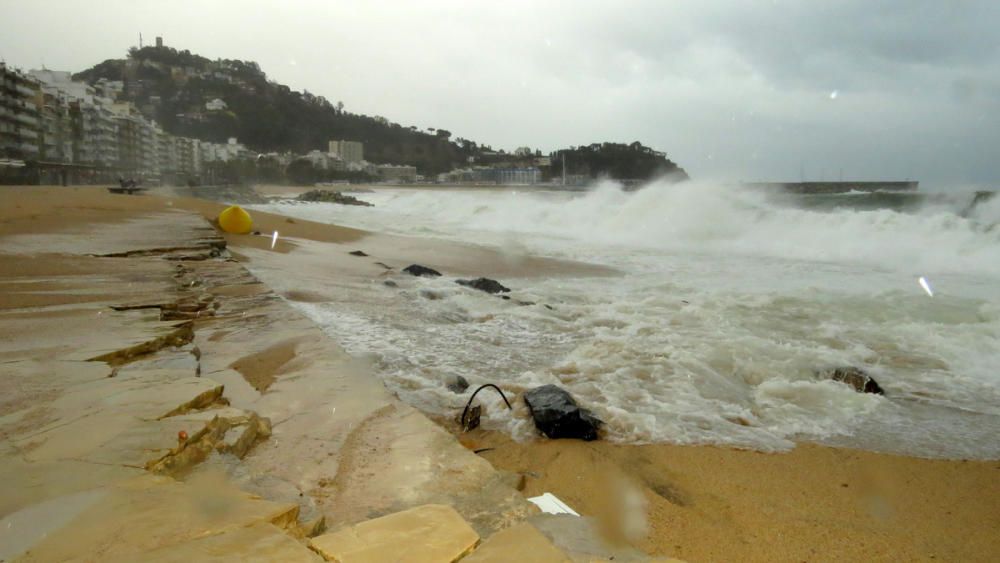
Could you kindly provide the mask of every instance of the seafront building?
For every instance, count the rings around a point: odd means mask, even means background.
[[[411,183],[417,181],[417,171],[414,166],[402,165],[383,164],[381,165],[376,165],[377,174],[380,179],[387,182],[394,182]]]
[[[339,157],[344,163],[358,163],[364,161],[363,150],[363,143],[357,141],[335,140],[331,140],[328,144],[328,152],[332,155]]]
[[[38,157],[40,152],[40,114],[37,103],[39,96],[39,87],[37,83],[16,70],[9,68],[5,63],[0,63],[0,154],[9,159],[33,159]]]
[[[0,62],[0,183],[109,183],[121,178],[132,178],[143,183],[183,183],[199,177],[206,162],[226,162],[251,156],[251,152],[234,138],[225,143],[213,143],[171,135],[155,122],[147,119],[131,102],[116,102],[125,89],[121,81],[100,80],[93,85],[74,80],[69,72],[45,69],[23,72]]]
[[[524,167],[500,166],[478,166],[469,168],[459,169],[438,176],[438,181],[442,183],[471,184],[500,185],[535,185],[542,182],[542,174],[540,169],[534,166]]]

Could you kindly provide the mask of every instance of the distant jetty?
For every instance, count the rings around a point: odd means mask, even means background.
[[[865,192],[888,191],[898,192],[902,191],[907,192],[918,190],[919,181],[830,181],[808,182],[749,182],[741,184],[747,187],[767,189],[779,189],[790,193],[813,194],[847,193],[852,191]]]

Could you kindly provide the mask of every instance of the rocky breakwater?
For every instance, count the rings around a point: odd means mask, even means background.
[[[360,200],[353,196],[334,190],[311,190],[298,196],[297,201],[308,202],[314,202],[335,203],[344,205],[367,206],[374,206],[371,203]]]

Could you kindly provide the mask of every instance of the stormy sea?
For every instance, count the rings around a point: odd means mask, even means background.
[[[445,385],[460,374],[474,386],[492,382],[515,393],[547,382],[562,385],[606,422],[607,439],[627,443],[715,444],[766,451],[787,450],[798,440],[934,458],[1000,458],[1000,199],[960,190],[924,193],[787,194],[705,183],[655,184],[630,192],[611,181],[575,193],[538,188],[482,189],[381,189],[361,195],[375,207],[352,207],[326,203],[273,203],[256,207],[306,219],[395,234],[469,242],[524,253],[607,265],[621,274],[592,277],[550,276],[501,280],[516,298],[506,301],[456,285],[451,279],[414,278],[414,286],[394,291],[368,286],[335,303],[294,303],[354,354],[372,358],[387,386],[412,405],[432,413],[451,414],[465,402]],[[494,394],[481,393],[487,407],[483,424],[523,440],[535,434],[529,417],[511,415]],[[849,366],[863,369],[886,391],[884,395],[860,393],[823,375],[823,370]]]

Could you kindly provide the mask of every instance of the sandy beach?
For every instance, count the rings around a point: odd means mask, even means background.
[[[452,421],[436,418],[437,426],[387,393],[363,359],[351,358],[307,319],[290,311],[285,301],[332,302],[342,280],[379,280],[386,270],[371,260],[360,261],[346,254],[358,247],[397,269],[411,263],[432,263],[455,274],[504,277],[615,276],[614,269],[572,261],[543,258],[469,244],[409,239],[255,211],[254,227],[261,235],[223,235],[236,264],[330,281],[326,293],[297,291],[292,282],[280,297],[256,279],[225,280],[231,271],[204,268],[203,279],[218,275],[212,294],[225,303],[248,303],[245,310],[270,320],[267,330],[247,330],[238,309],[219,308],[223,323],[196,321],[201,374],[218,373],[231,406],[267,416],[280,432],[256,445],[242,461],[250,475],[274,475],[295,486],[264,486],[252,479],[230,481],[269,500],[297,506],[299,521],[325,516],[329,530],[426,502],[453,504],[483,539],[531,515],[522,497],[551,491],[602,529],[608,542],[654,555],[694,561],[995,561],[1000,555],[1000,461],[933,460],[803,444],[786,453],[772,454],[704,446],[638,445],[537,439],[518,443],[501,433],[480,430],[458,435]],[[212,221],[225,204],[169,195],[121,196],[91,187],[1,187],[0,212],[0,341],[5,342],[0,362],[41,362],[66,344],[45,343],[43,319],[74,307],[105,306],[120,297],[102,285],[109,258],[89,258],[88,249],[103,243],[112,254],[136,217],[161,217],[177,209]],[[175,263],[130,266],[121,271],[153,294],[163,291]],[[45,394],[31,395],[23,382],[8,387],[2,415],[18,414]],[[2,518],[53,495],[4,500]],[[4,457],[18,456],[17,427],[3,425]],[[61,276],[90,276],[91,287],[61,288]],[[82,321],[61,336],[71,342],[91,329]],[[424,470],[410,470],[412,458],[434,455]],[[28,468],[7,464],[0,475],[16,476]],[[320,372],[343,378],[316,388]],[[333,415],[325,401],[348,395],[360,397],[339,401]],[[147,268],[158,269],[162,278],[143,278]],[[279,232],[278,243],[271,249],[271,233]],[[37,332],[25,331],[25,325],[38,322]],[[288,193],[270,188],[266,195]],[[442,479],[458,482],[444,488]]]
[[[696,561],[991,561],[1000,553],[1000,541],[994,531],[1000,528],[1000,461],[929,460],[802,444],[788,453],[772,454],[721,448],[660,445],[629,446],[598,442],[540,440],[525,444],[514,443],[504,436],[485,432],[462,436],[463,443],[474,449],[495,448],[480,454],[498,468],[526,475],[524,494],[554,493],[579,512],[600,517],[613,538],[630,538],[620,516],[629,510],[622,506],[628,490],[639,491],[645,511],[645,532],[630,540],[645,552]]]

